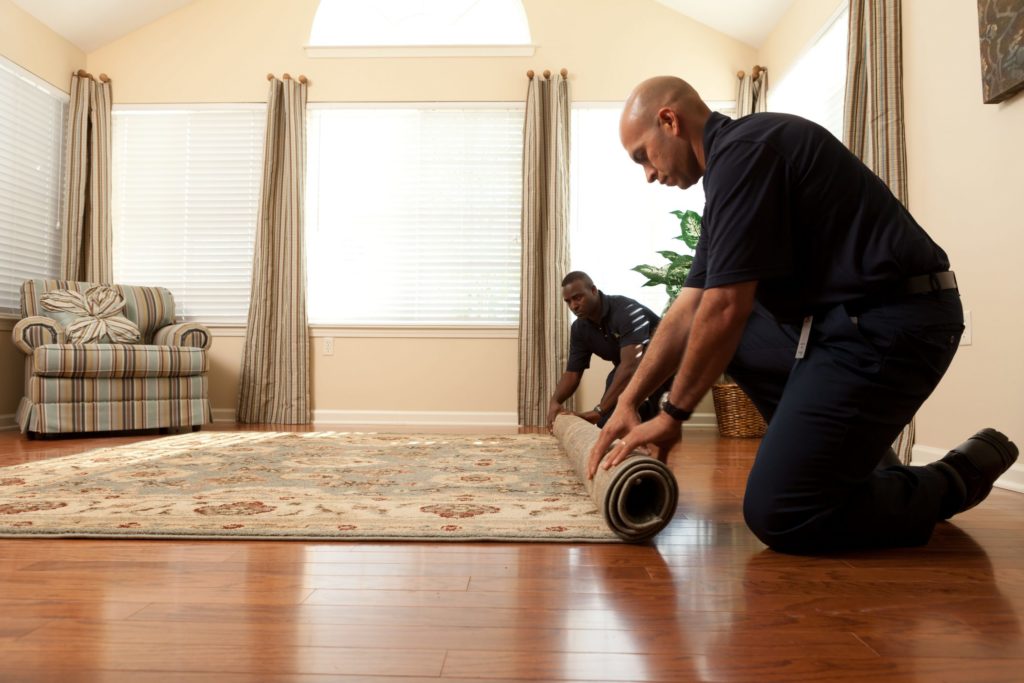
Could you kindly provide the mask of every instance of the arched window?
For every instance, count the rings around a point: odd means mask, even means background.
[[[521,0],[320,0],[311,31],[307,52],[312,57],[365,56],[528,56],[534,54],[526,13]]]

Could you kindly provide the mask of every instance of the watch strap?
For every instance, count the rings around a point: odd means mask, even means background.
[[[662,410],[668,415],[675,420],[682,422],[689,420],[692,415],[692,411],[687,411],[672,404],[666,397],[661,406]]]

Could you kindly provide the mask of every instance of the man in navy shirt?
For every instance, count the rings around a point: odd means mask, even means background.
[[[612,412],[619,396],[632,377],[661,319],[645,306],[624,296],[608,295],[598,290],[589,276],[582,271],[572,271],[561,280],[563,299],[577,318],[571,327],[569,356],[566,369],[559,381],[549,403],[547,422],[549,428],[557,415],[563,411],[562,404],[577,390],[584,372],[590,365],[591,356],[595,355],[614,364],[613,370],[609,373],[602,398],[592,409],[574,414],[599,426],[603,426]],[[658,400],[671,384],[669,380],[642,401],[637,409],[641,420],[651,419],[658,411]]]
[[[870,546],[918,545],[928,541],[935,523],[977,505],[1018,455],[1016,446],[995,429],[983,429],[929,467],[881,466],[891,443],[934,389],[951,362],[963,330],[962,307],[946,254],[925,232],[879,178],[822,127],[795,116],[764,113],[733,120],[711,111],[691,86],[676,77],[659,77],[640,83],[627,100],[620,124],[621,141],[633,160],[643,167],[648,181],[685,189],[703,178],[706,199],[701,236],[690,276],[590,454],[591,476],[616,436],[623,439],[603,460],[609,468],[641,444],[663,455],[681,439],[681,426],[717,377],[727,369],[767,419],[768,428],[750,473],[743,506],[747,525],[764,543],[778,550],[801,553]],[[639,398],[674,374],[675,379],[661,415],[640,425],[634,412]]]

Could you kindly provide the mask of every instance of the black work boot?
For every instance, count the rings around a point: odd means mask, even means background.
[[[974,507],[987,497],[997,479],[1016,462],[1019,452],[1017,446],[996,429],[987,428],[980,431],[952,450],[940,460],[927,466],[942,472],[950,481],[950,488],[943,500],[942,513],[944,519]]]

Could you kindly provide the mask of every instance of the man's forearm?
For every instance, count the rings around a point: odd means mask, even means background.
[[[672,404],[685,410],[692,410],[726,369],[740,341],[752,308],[757,282],[748,282],[707,290],[696,313],[686,350],[669,395]]]
[[[684,288],[662,320],[632,379],[619,397],[619,402],[635,408],[656,390],[677,371],[686,348],[694,317],[702,298],[703,290],[692,288]]]
[[[554,404],[562,404],[575,393],[580,383],[582,373],[578,372],[565,371],[559,380],[552,396],[550,402]]]

